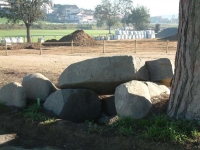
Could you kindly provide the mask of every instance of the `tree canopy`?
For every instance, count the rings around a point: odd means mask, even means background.
[[[124,29],[127,21],[128,21],[128,17],[130,13],[132,8],[133,8],[133,4],[132,0],[119,0],[120,13],[122,16],[121,22],[122,22]]]
[[[4,9],[0,10],[0,17],[4,17],[8,19],[8,22],[17,23],[20,21],[23,21],[27,29],[27,41],[30,42],[31,42],[30,33],[30,28],[33,23],[45,18],[45,14],[42,8],[44,5],[44,3],[48,3],[50,1],[48,0],[18,0],[14,1],[6,0],[10,5],[10,7],[6,8],[2,8]]]
[[[127,24],[132,24],[136,30],[142,30],[146,28],[150,22],[150,16],[149,11],[146,7],[142,6],[138,6],[136,7],[131,9],[131,11],[126,21]]]
[[[108,0],[102,0],[100,5],[98,5],[96,6],[94,16],[97,20],[97,22],[98,26],[104,24],[104,23],[108,26],[109,30],[109,34],[112,26],[116,25],[120,20],[122,24],[125,29],[125,24],[132,24],[135,28],[136,30],[140,30],[145,28],[146,27],[147,27],[150,22],[150,16],[149,11],[146,7],[142,6],[140,6],[134,7],[133,4],[132,0],[112,0],[114,1]]]
[[[96,6],[94,14],[94,16],[100,24],[104,23],[108,26],[109,32],[110,34],[111,32],[111,27],[115,25],[116,24],[118,20],[117,20],[119,13],[119,6],[117,2],[116,4],[116,1],[112,3],[110,0],[102,0],[101,4]]]

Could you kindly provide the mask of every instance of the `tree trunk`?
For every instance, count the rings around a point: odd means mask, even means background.
[[[175,62],[175,73],[172,82],[171,93],[168,108],[168,115],[176,119],[193,119],[200,120],[200,8],[200,4],[199,0],[180,0],[179,9],[179,21],[178,40],[178,44]]]
[[[24,24],[26,25],[27,35],[27,42],[30,43],[31,43],[31,39],[30,30],[31,25],[29,24]]]
[[[111,34],[111,26],[109,26],[109,34]]]

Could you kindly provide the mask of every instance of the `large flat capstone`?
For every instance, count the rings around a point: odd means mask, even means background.
[[[149,79],[149,74],[144,61],[139,58],[131,56],[114,56],[112,57],[100,57],[83,61],[76,63],[72,64],[66,68],[60,76],[58,81],[59,87],[62,89],[75,88],[86,88],[91,89],[95,91],[99,94],[114,94],[115,90],[116,87],[123,83],[133,80],[137,80],[148,81]]]

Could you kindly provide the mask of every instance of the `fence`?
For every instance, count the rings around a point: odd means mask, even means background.
[[[0,55],[9,55],[30,54],[35,54],[42,55],[49,54],[64,55],[68,54],[85,53],[119,53],[123,54],[128,53],[139,53],[144,52],[148,53],[149,52],[166,53],[175,52],[177,48],[177,42],[172,41],[152,40],[111,40],[105,40],[101,41],[96,41],[96,45],[86,45],[71,41],[72,42],[55,42],[35,43],[31,43],[28,45],[32,45],[32,49],[27,49],[19,48],[19,44],[14,44],[10,45],[10,43],[5,43],[5,45],[1,46]],[[15,48],[16,45],[16,50]],[[8,50],[11,49],[13,50]]]

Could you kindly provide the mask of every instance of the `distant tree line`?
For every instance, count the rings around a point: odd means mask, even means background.
[[[122,22],[124,29],[126,25],[132,25],[135,29],[136,30],[140,30],[147,29],[150,22],[150,16],[149,11],[146,7],[142,6],[140,6],[134,7],[133,4],[132,0],[113,0],[115,1],[107,0],[102,0],[100,4],[96,6],[94,15],[97,20],[97,26],[101,26],[104,24],[106,24],[110,34],[111,27],[115,26],[118,22]]]
[[[142,6],[133,7],[133,4],[131,0],[102,0],[101,4],[96,6],[94,16],[97,20],[97,27],[102,28],[106,25],[109,30],[109,33],[111,33],[111,27],[120,27],[121,25],[124,27],[131,24],[137,30],[144,29],[148,27],[149,21],[149,11],[146,7]],[[0,17],[4,17],[8,19],[8,22],[15,24],[21,21],[24,25],[14,27],[22,29],[25,25],[27,32],[27,38],[28,42],[31,42],[31,37],[30,30],[32,26],[32,28],[51,29],[69,29],[69,26],[55,25],[51,24],[51,27],[47,26],[44,24],[36,24],[37,22],[45,19],[46,15],[42,9],[41,9],[45,3],[49,4],[49,0],[21,0],[14,1],[6,0],[10,5],[10,8],[5,8],[0,10]],[[61,17],[62,19],[64,12],[64,6],[59,4],[55,6],[54,15],[48,17],[48,19],[52,20],[56,18]],[[96,26],[88,25],[90,26],[84,25],[77,25],[77,28],[84,29],[94,29]],[[9,26],[5,26],[6,30]]]

